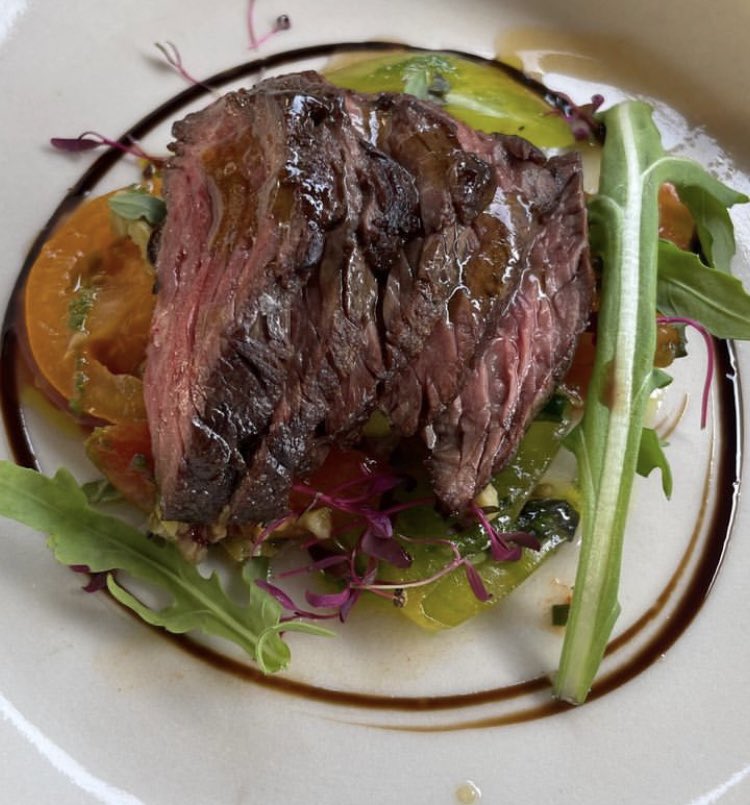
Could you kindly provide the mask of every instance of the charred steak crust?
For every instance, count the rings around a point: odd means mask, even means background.
[[[437,107],[402,94],[360,95],[334,87],[314,72],[264,80],[251,90],[231,93],[176,124],[164,181],[167,216],[159,238],[157,268],[159,288],[145,375],[145,391],[163,518],[199,523],[268,521],[286,511],[292,482],[319,467],[332,443],[353,443],[372,412],[380,406],[403,434],[421,433],[429,451],[428,467],[437,497],[450,510],[461,511],[511,455],[528,424],[567,367],[590,308],[594,280],[589,261],[580,164],[577,155],[549,159],[522,139],[483,135],[451,119]]]

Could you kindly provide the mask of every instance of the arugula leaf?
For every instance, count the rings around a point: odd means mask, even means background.
[[[684,317],[698,321],[713,335],[721,338],[750,339],[750,296],[743,287],[741,282],[730,274],[707,267],[695,254],[683,251],[668,241],[660,241],[658,260],[657,307],[664,315]]]
[[[151,194],[144,189],[134,186],[114,193],[108,200],[108,204],[112,212],[119,217],[128,221],[137,221],[142,219],[152,226],[159,225],[166,215],[166,206],[164,200]]]
[[[332,634],[311,624],[280,622],[281,608],[277,601],[254,582],[267,568],[262,560],[253,560],[244,566],[241,577],[247,601],[240,604],[226,594],[216,572],[206,578],[182,557],[174,545],[152,540],[123,521],[97,511],[88,504],[85,494],[68,471],[61,468],[52,479],[9,462],[0,462],[0,514],[49,535],[49,545],[58,560],[67,565],[85,565],[93,572],[123,571],[136,580],[148,583],[170,595],[172,603],[161,609],[155,609],[142,602],[120,584],[111,573],[107,580],[108,589],[116,599],[133,610],[148,623],[161,626],[175,634],[196,630],[232,641],[246,651],[264,672],[279,671],[289,663],[290,651],[279,635],[281,631],[301,630],[322,635]]]
[[[619,613],[618,591],[625,522],[642,443],[645,409],[652,390],[664,380],[654,374],[653,359],[656,340],[658,229],[658,188],[670,180],[694,210],[701,202],[702,230],[711,232],[717,244],[727,220],[715,211],[746,199],[709,176],[697,163],[665,154],[649,105],[631,100],[613,107],[603,114],[607,134],[603,150],[599,192],[590,203],[591,244],[603,263],[601,302],[598,318],[596,358],[583,419],[568,440],[576,455],[583,501],[581,550],[569,620],[554,689],[558,697],[576,704],[585,701]],[[696,188],[695,193],[685,193],[685,188]]]
[[[641,438],[636,468],[636,472],[643,477],[647,477],[653,469],[660,469],[662,478],[662,486],[664,493],[667,498],[671,497],[673,483],[671,469],[663,449],[661,441],[656,431],[650,428],[642,428]]]
[[[710,265],[726,272],[730,270],[730,263],[735,251],[735,240],[732,222],[726,207],[747,200],[743,195],[726,188],[735,197],[732,199],[726,196],[718,198],[702,187],[693,185],[683,185],[675,183],[680,199],[689,209],[694,220],[703,251]]]

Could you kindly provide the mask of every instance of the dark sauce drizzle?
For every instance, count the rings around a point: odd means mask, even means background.
[[[736,514],[741,472],[742,400],[734,350],[729,342],[718,343],[718,368],[714,387],[718,412],[717,423],[720,434],[714,486],[718,490],[712,501],[708,501],[710,472],[705,481],[703,514],[709,519],[708,538],[672,614],[631,658],[599,679],[592,690],[588,701],[597,699],[631,680],[664,654],[690,625],[713,586],[724,556]],[[265,676],[256,669],[225,656],[187,638],[155,630],[188,653],[218,669],[280,693],[297,696],[334,705],[382,710],[420,712],[458,709],[508,701],[550,690],[551,684],[545,675],[502,688],[445,696],[392,697],[318,687],[281,676]],[[25,279],[38,254],[59,221],[74,209],[97,185],[124,155],[112,148],[99,157],[68,192],[33,243],[16,282],[3,322],[0,355],[0,404],[8,441],[17,464],[40,469],[20,401],[22,294]],[[304,60],[357,52],[399,50],[423,53],[429,49],[376,41],[311,46],[256,59],[214,75],[200,85],[191,86],[147,115],[118,140],[125,145],[142,138],[158,125],[174,117],[185,106],[210,91],[244,77]],[[378,725],[382,728],[412,731],[437,731],[498,726],[532,720],[565,711],[570,707],[551,698],[543,704],[519,709],[507,715],[458,719],[447,724],[402,726]],[[607,647],[608,656],[630,642],[661,612],[682,580],[698,540],[699,525],[678,568],[652,607],[641,618]],[[558,111],[566,112],[570,101],[511,66],[457,50],[443,51],[505,72],[537,94]]]

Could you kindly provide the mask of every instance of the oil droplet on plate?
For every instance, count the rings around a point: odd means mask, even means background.
[[[474,782],[467,780],[458,787],[455,793],[457,802],[463,805],[473,805],[474,803],[478,803],[481,798],[481,792],[479,788]]]

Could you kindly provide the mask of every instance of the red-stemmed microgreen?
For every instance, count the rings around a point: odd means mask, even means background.
[[[523,546],[538,551],[540,547],[539,541],[531,534],[522,531],[500,532],[493,526],[483,508],[472,502],[469,512],[479,523],[489,539],[491,556],[496,561],[516,561],[521,558]]]
[[[266,33],[260,37],[256,35],[254,22],[255,0],[249,0],[247,8],[247,29],[250,49],[256,50],[276,34],[289,29],[291,25],[290,17],[286,14],[282,14],[277,17],[272,28]]]
[[[199,86],[212,93],[217,94],[215,90],[205,83],[194,77],[185,67],[179,50],[175,44],[170,41],[166,41],[163,43],[158,42],[154,43],[155,47],[160,51],[168,65],[173,68],[176,72],[188,82],[194,85]]]
[[[323,613],[315,612],[298,607],[289,594],[279,587],[263,579],[259,578],[255,580],[255,584],[273,597],[283,608],[292,613],[291,618],[281,618],[282,622],[298,618],[304,618],[312,620],[317,620],[330,619],[338,617],[338,612],[328,613]]]
[[[482,602],[488,601],[491,597],[487,591],[479,573],[467,557],[462,556],[456,544],[452,540],[441,538],[427,539],[423,538],[417,539],[400,535],[401,539],[406,542],[437,545],[446,547],[452,552],[453,558],[437,571],[430,576],[409,581],[391,582],[373,582],[362,588],[374,593],[381,592],[389,592],[396,597],[403,590],[416,588],[428,585],[438,581],[459,568],[463,568],[470,586],[476,598]]]
[[[108,138],[94,131],[86,131],[74,138],[51,137],[50,144],[57,149],[69,153],[77,153],[103,147],[110,147],[137,158],[145,160],[157,167],[161,167],[166,159],[153,156],[144,151],[137,143],[133,142],[126,143]]]
[[[490,596],[479,573],[468,557],[462,556],[456,542],[446,538],[410,538],[400,534],[396,540],[393,520],[398,513],[417,507],[434,505],[435,497],[423,497],[381,508],[376,508],[376,500],[402,483],[406,479],[390,472],[374,472],[369,465],[362,463],[361,474],[327,491],[318,490],[306,482],[294,484],[293,491],[297,495],[311,500],[303,509],[271,523],[260,534],[264,539],[290,518],[298,517],[316,507],[326,507],[352,516],[352,523],[345,529],[350,532],[353,524],[360,524],[362,531],[353,546],[339,545],[335,554],[328,553],[313,562],[276,574],[278,579],[319,571],[331,571],[344,586],[333,592],[305,591],[306,602],[313,608],[332,610],[343,622],[364,591],[390,599],[398,605],[403,599],[404,590],[429,585],[462,567],[474,596],[481,602],[489,601]],[[403,546],[411,542],[428,543],[447,547],[453,557],[428,577],[406,581],[386,582],[376,578],[380,562],[402,569],[410,567],[413,561]],[[538,551],[540,544],[534,535],[523,531],[501,532],[492,525],[486,512],[473,503],[468,512],[487,534],[492,559],[496,561],[516,561],[522,556],[522,546]],[[302,616],[303,611],[288,596],[273,585],[264,582],[264,588],[276,597],[282,605],[296,616]],[[321,541],[312,538],[306,546],[312,551]]]
[[[394,537],[393,518],[399,512],[434,502],[434,498],[422,498],[398,504],[382,510],[373,506],[373,500],[392,490],[404,481],[404,477],[388,472],[372,472],[363,464],[362,475],[341,484],[329,492],[317,491],[306,483],[298,483],[292,488],[297,494],[311,497],[311,502],[305,510],[318,506],[325,506],[352,516],[363,523],[364,528],[357,545],[357,552],[384,561],[398,568],[408,568],[412,560]]]
[[[576,104],[569,96],[563,93],[556,92],[552,99],[555,109],[554,113],[559,114],[568,124],[574,137],[578,141],[602,142],[604,129],[603,125],[596,117],[596,112],[604,102],[604,97],[599,94],[593,95],[589,103],[581,105]]]
[[[656,318],[658,324],[675,325],[682,325],[689,326],[696,330],[702,336],[706,346],[707,354],[707,362],[702,395],[701,416],[701,428],[706,429],[710,392],[714,374],[715,358],[715,350],[713,338],[708,330],[699,322],[691,318],[675,316],[660,316]]]
[[[310,563],[292,569],[280,572],[275,577],[282,579],[304,574],[306,575],[318,571],[327,570],[338,565],[347,564],[349,560],[347,556],[342,554],[332,554]]]

